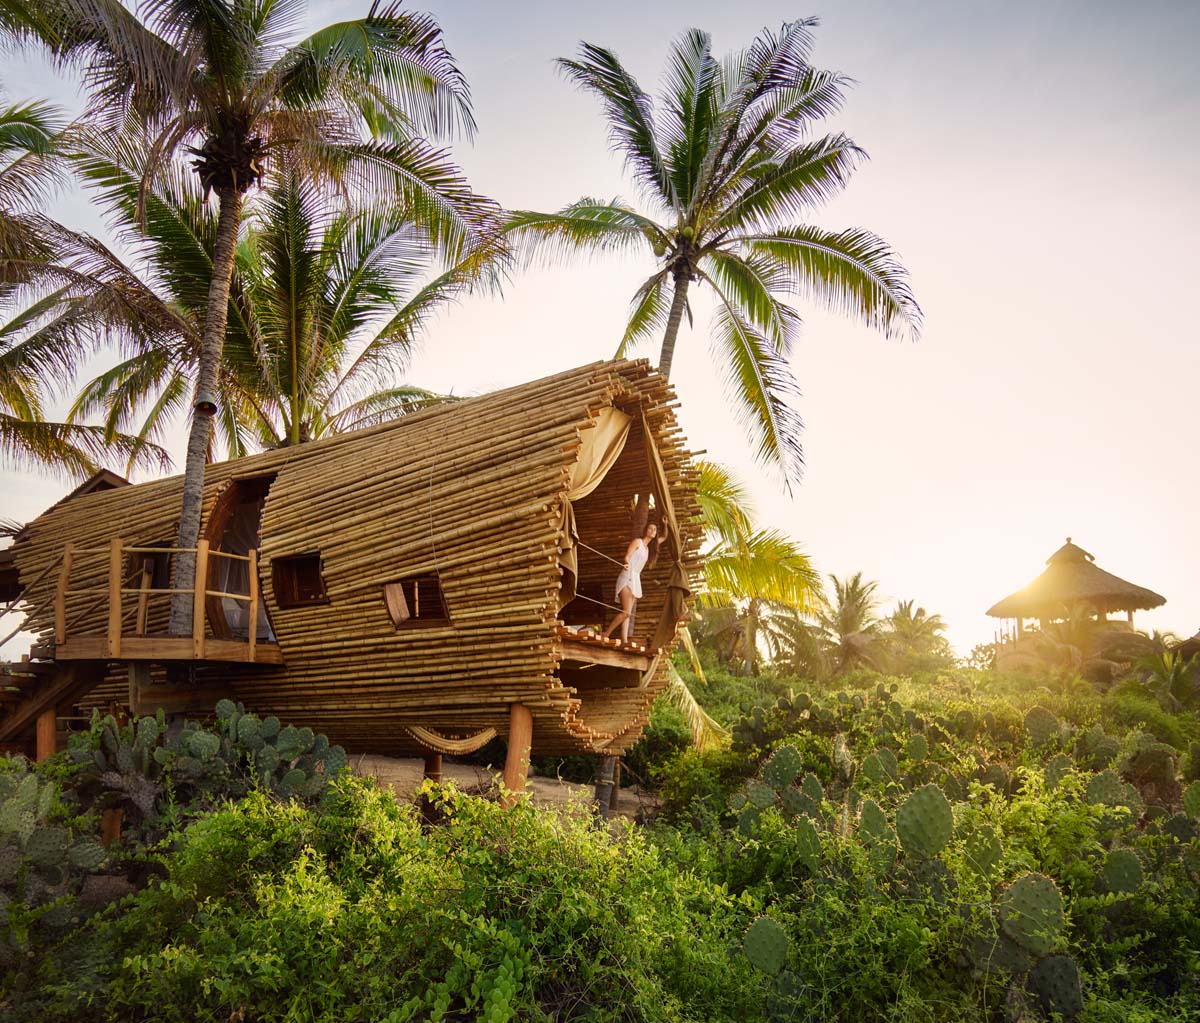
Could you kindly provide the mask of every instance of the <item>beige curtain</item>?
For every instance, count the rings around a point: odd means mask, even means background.
[[[643,414],[642,421],[649,472],[662,522],[667,529],[667,547],[671,563],[671,570],[667,585],[667,598],[651,644],[653,648],[667,647],[674,640],[677,623],[684,618],[686,611],[686,600],[690,593],[690,585],[681,563],[682,554],[681,537],[670,494],[669,483],[651,432]]]
[[[593,421],[591,427],[581,431],[582,446],[570,477],[561,512],[561,535],[559,561],[563,574],[563,584],[560,594],[560,608],[575,597],[578,566],[578,554],[575,544],[577,533],[572,503],[589,495],[597,488],[621,454],[627,441],[632,418],[614,407],[610,406],[603,409]]]

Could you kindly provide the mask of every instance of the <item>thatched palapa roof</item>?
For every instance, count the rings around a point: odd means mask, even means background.
[[[1061,618],[1072,605],[1087,604],[1100,613],[1154,608],[1166,603],[1165,598],[1155,592],[1122,579],[1096,566],[1093,555],[1074,544],[1068,536],[1066,543],[1046,560],[1047,569],[1027,586],[997,603],[986,612],[990,616],[1000,618]]]

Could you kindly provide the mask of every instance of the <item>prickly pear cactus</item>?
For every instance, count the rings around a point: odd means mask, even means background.
[[[778,923],[767,917],[759,917],[750,926],[743,940],[743,948],[747,958],[755,967],[772,976],[778,975],[785,965],[789,941],[787,933]]]
[[[1047,956],[1036,963],[1028,976],[1028,989],[1037,996],[1043,1012],[1060,1014],[1069,1019],[1081,1013],[1084,1006],[1080,973],[1077,964],[1070,956],[1059,954]]]
[[[1104,879],[1111,891],[1121,893],[1133,893],[1141,886],[1144,874],[1140,859],[1133,850],[1123,848],[1110,851],[1106,857],[1103,868]]]
[[[905,755],[910,761],[921,762],[925,760],[929,753],[929,745],[927,740],[923,735],[917,734],[910,737],[904,748]]]
[[[862,843],[866,848],[874,865],[882,872],[889,870],[895,861],[897,841],[896,834],[889,824],[885,813],[874,800],[868,799],[863,802],[859,816],[858,834]]]
[[[1044,768],[1044,775],[1047,789],[1053,791],[1061,783],[1073,766],[1071,759],[1065,754],[1060,753],[1049,759]]]
[[[983,877],[988,877],[996,870],[1003,856],[1003,847],[993,827],[989,825],[982,825],[969,833],[964,846],[964,855],[967,865],[976,873]]]
[[[749,802],[761,810],[774,805],[777,797],[775,788],[756,779],[751,779],[746,786],[745,793]]]
[[[764,782],[774,790],[779,791],[792,784],[803,766],[802,756],[795,746],[788,744],[779,747],[774,753],[763,769],[762,776]]]
[[[882,762],[876,753],[871,753],[864,758],[861,764],[861,773],[863,778],[872,785],[879,785],[884,781],[885,774]]]
[[[1192,783],[1183,791],[1182,802],[1184,812],[1190,817],[1194,819],[1200,819],[1200,780]]]
[[[816,775],[810,772],[806,774],[802,781],[801,790],[805,795],[819,805],[825,799],[825,791],[819,779]]]
[[[953,833],[953,814],[949,803],[940,788],[932,784],[928,784],[912,793],[898,809],[896,827],[902,846],[907,854],[927,858],[935,857],[946,845]]]
[[[1118,774],[1110,769],[1106,769],[1093,777],[1088,783],[1086,790],[1086,798],[1089,803],[1107,806],[1116,806],[1121,805],[1122,792],[1123,784]]]
[[[1028,711],[1024,719],[1025,730],[1031,744],[1036,747],[1046,746],[1059,739],[1061,726],[1058,717],[1042,706],[1035,706]]]
[[[1005,794],[1008,790],[1010,782],[1009,774],[1002,764],[994,763],[989,765],[981,772],[980,780],[983,784],[991,787],[1001,794]]]
[[[812,873],[816,873],[820,867],[822,854],[822,848],[819,834],[816,826],[811,818],[805,816],[797,817],[794,825],[796,836],[799,861]]]
[[[1046,955],[1060,941],[1065,922],[1061,893],[1051,879],[1039,873],[1028,873],[1016,879],[1005,892],[999,902],[999,917],[1002,930],[1014,941],[1036,956]]]
[[[822,816],[821,806],[800,789],[792,786],[783,791],[781,798],[785,813],[790,817],[805,816],[816,820]]]

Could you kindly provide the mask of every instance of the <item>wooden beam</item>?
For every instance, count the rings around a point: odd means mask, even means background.
[[[209,540],[201,538],[197,545],[193,602],[193,650],[195,658],[203,660],[205,653],[205,620],[208,565]]]
[[[55,708],[60,704],[72,704],[104,680],[104,670],[101,664],[59,665],[54,677],[34,690],[28,697],[0,719],[0,742],[11,741],[30,727],[45,710]]]
[[[110,550],[108,580],[108,606],[107,651],[108,656],[115,659],[120,656],[122,623],[123,544],[121,538],[115,537],[110,540]]]
[[[139,590],[135,626],[136,635],[141,636],[146,634],[149,598],[153,580],[153,563],[149,557],[144,557],[142,571],[139,584]]]
[[[284,663],[280,647],[275,643],[258,642],[255,647],[254,660],[250,660],[249,643],[238,640],[221,640],[206,638],[203,655],[197,658],[193,638],[156,635],[141,637],[125,635],[122,639],[120,661],[195,661],[270,664],[279,665]],[[103,636],[78,636],[57,647],[54,658],[60,662],[107,661],[107,638]]]
[[[503,801],[506,806],[513,806],[525,792],[532,741],[532,714],[526,706],[514,702],[510,707],[508,746],[503,777],[504,792]]]
[[[559,642],[562,661],[580,664],[594,664],[631,669],[641,672],[648,670],[652,659],[651,655],[614,647],[607,647],[592,643],[564,639]]]
[[[39,714],[36,721],[36,760],[41,761],[45,760],[57,752],[57,711],[55,706],[50,706]]]
[[[248,647],[249,659],[252,663],[255,658],[260,599],[258,575],[257,550],[251,549],[248,553],[248,593],[249,597],[248,620]]]

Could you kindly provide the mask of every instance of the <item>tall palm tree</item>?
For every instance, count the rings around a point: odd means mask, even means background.
[[[910,666],[922,659],[938,656],[952,657],[952,653],[945,635],[946,625],[940,614],[930,614],[925,608],[916,606],[913,600],[900,601],[883,623],[885,633],[884,637],[888,655],[895,667]]]
[[[498,253],[489,244],[471,248],[454,266],[437,273],[437,250],[397,206],[348,206],[292,172],[275,175],[259,199],[249,206],[235,260],[227,334],[218,381],[221,409],[213,439],[232,458],[256,449],[293,444],[376,423],[426,405],[438,396],[396,382],[429,315],[488,277]],[[72,413],[85,419],[99,413],[110,430],[132,430],[142,438],[157,438],[177,413],[196,371],[199,324],[203,321],[207,263],[215,237],[215,218],[187,173],[159,174],[146,200],[144,222],[136,222],[137,178],[98,155],[80,163],[85,178],[121,216],[126,239],[141,250],[139,264],[131,270],[110,258],[89,263],[89,273],[127,291],[143,288],[160,303],[163,317],[174,311],[182,320],[180,333],[146,345],[141,337],[130,355],[83,386]]]
[[[832,592],[825,599],[815,619],[828,647],[831,666],[834,674],[840,674],[854,667],[862,665],[879,669],[882,665],[882,653],[880,646],[882,624],[876,613],[878,605],[878,583],[871,580],[864,580],[860,571],[843,579],[831,574]]]
[[[799,219],[840,191],[864,153],[843,133],[812,137],[813,124],[839,109],[847,78],[809,65],[814,18],[785,24],[778,33],[763,31],[747,49],[717,61],[708,34],[691,29],[672,45],[658,107],[611,50],[584,43],[577,59],[557,62],[570,80],[602,101],[612,148],[623,156],[645,203],[646,213],[621,200],[582,199],[555,213],[518,212],[508,226],[545,254],[648,248],[656,267],[635,293],[618,354],[661,331],[660,372],[669,377],[680,327],[693,283],[705,286],[716,301],[711,341],[731,399],[766,463],[782,466],[787,480],[799,478],[801,421],[787,401],[797,390],[788,362],[800,319],[784,298],[812,298],[892,335],[918,333],[921,315],[902,267],[884,241],[862,228],[830,232]]]
[[[328,26],[304,38],[297,30],[308,5],[300,0],[147,0],[134,12],[118,0],[0,0],[0,28],[44,44],[60,66],[83,69],[89,98],[84,120],[99,134],[138,134],[144,140],[146,157],[142,182],[147,187],[162,166],[187,151],[206,194],[216,194],[218,213],[184,478],[178,547],[194,549],[199,533],[205,461],[215,414],[236,244],[245,197],[269,169],[282,165],[351,184],[384,184],[397,191],[413,219],[425,223],[436,240],[454,246],[469,232],[476,203],[452,165],[419,136],[473,128],[467,89],[432,17],[402,11],[397,3],[373,6],[365,18]],[[190,593],[172,597],[171,632],[190,631]],[[190,591],[195,558],[182,554],[176,561],[175,587]],[[368,142],[363,131],[368,127],[388,141]]]
[[[76,477],[94,472],[101,457],[115,450],[134,460],[161,466],[163,453],[134,439],[89,425],[48,421],[45,417],[48,382],[69,378],[86,352],[73,337],[45,327],[57,300],[53,287],[0,326],[0,460],[16,465],[35,465]],[[57,255],[56,226],[37,211],[66,177],[62,139],[66,124],[60,112],[50,104],[38,102],[0,107],[0,299],[6,306],[17,302],[41,280],[41,267]]]

